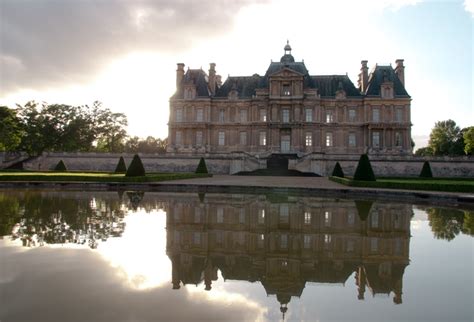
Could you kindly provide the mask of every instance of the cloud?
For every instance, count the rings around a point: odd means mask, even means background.
[[[467,12],[471,13],[472,17],[474,17],[474,0],[465,0],[464,3],[464,7]]]
[[[0,3],[0,69],[2,73],[0,81],[1,95],[24,88],[43,88],[91,80],[109,60],[134,51],[159,51],[163,53],[171,53],[188,48],[201,39],[210,38],[226,33],[232,26],[234,15],[243,7],[253,2],[244,0],[215,1],[211,0],[195,1],[178,0],[96,1],[45,0],[41,1],[28,0],[24,1],[5,0]]]
[[[0,294],[2,294],[2,304],[0,308],[0,319],[12,321],[191,321],[220,321],[229,320],[238,321],[245,320],[254,321],[262,318],[265,311],[253,302],[240,298],[232,301],[231,306],[225,297],[214,299],[203,291],[197,296],[184,287],[179,290],[171,290],[171,282],[164,287],[136,291],[124,286],[116,272],[94,252],[86,250],[56,249],[44,248],[21,253],[9,251],[2,258],[2,269],[0,273]]]

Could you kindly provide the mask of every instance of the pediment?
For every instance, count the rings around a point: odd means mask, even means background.
[[[304,75],[289,68],[286,67],[270,75],[269,77],[303,77]]]

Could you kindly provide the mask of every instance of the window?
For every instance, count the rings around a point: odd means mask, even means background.
[[[379,225],[379,216],[377,212],[372,212],[371,217],[371,227],[377,228]]]
[[[266,122],[267,120],[266,110],[264,109],[260,109],[260,113],[259,111],[260,115],[259,120],[262,122]]]
[[[305,212],[304,215],[304,223],[306,224],[310,224],[311,222],[311,213],[309,212]]]
[[[397,108],[395,114],[395,118],[396,122],[403,122],[403,110],[401,108]]]
[[[263,248],[264,244],[265,236],[264,234],[260,234],[257,241],[258,245],[258,248]]]
[[[224,146],[225,144],[225,132],[220,131],[218,134],[218,145],[220,146]]]
[[[290,150],[290,139],[291,139],[290,135],[282,135],[281,138],[281,152],[289,152]]]
[[[392,87],[390,86],[386,86],[382,88],[382,97],[385,98],[393,98],[393,94]]]
[[[260,209],[259,211],[258,218],[258,222],[259,224],[263,224],[265,219],[265,209]]]
[[[225,113],[224,109],[221,109],[219,112],[219,122],[224,122],[225,118]]]
[[[239,222],[240,224],[244,224],[245,222],[245,210],[244,208],[240,208],[239,211]]]
[[[305,112],[305,121],[308,122],[312,122],[312,118],[313,114],[311,109],[306,109]]]
[[[378,238],[374,237],[371,237],[370,240],[370,251],[373,252],[377,251],[378,249]]]
[[[288,223],[289,221],[289,208],[288,204],[280,204],[279,215],[280,213],[280,223]]]
[[[217,231],[216,234],[216,244],[221,245],[223,244],[224,239],[224,235],[222,231]]]
[[[193,99],[194,93],[192,89],[191,88],[187,88],[186,90],[185,88],[184,97],[186,99]]]
[[[350,239],[348,241],[347,239],[346,250],[348,252],[353,252],[354,250],[354,240]]]
[[[200,245],[201,243],[201,234],[198,232],[194,232],[193,235],[193,243],[196,245]]]
[[[332,147],[333,145],[333,136],[331,132],[327,133],[326,134],[326,146],[328,147]]]
[[[282,122],[285,123],[289,123],[290,119],[290,114],[288,109],[283,109],[282,112]]]
[[[350,122],[354,122],[356,119],[356,113],[355,109],[349,109],[349,120]]]
[[[247,132],[240,132],[240,145],[245,146],[247,145]]]
[[[203,140],[203,138],[202,131],[197,131],[196,134],[196,146],[202,146]]]
[[[180,243],[180,233],[179,231],[175,231],[174,234],[174,243],[175,245],[179,245]]]
[[[180,108],[176,110],[175,121],[178,122],[182,122],[183,120],[183,110]]]
[[[304,235],[304,248],[306,249],[310,248],[311,244],[311,235]]]
[[[326,114],[326,123],[330,123],[334,122],[334,116],[332,111],[327,111]]]
[[[217,219],[217,223],[223,223],[224,221],[224,209],[222,207],[218,207],[217,210],[217,215],[216,213]]]
[[[324,236],[324,243],[327,245],[331,243],[331,236],[332,235],[326,234]]]
[[[350,226],[354,225],[355,221],[355,214],[354,210],[349,210],[347,218],[347,222]]]
[[[182,132],[180,131],[176,131],[176,138],[175,136],[176,145],[182,145]]]
[[[247,122],[247,110],[245,109],[241,109],[240,112],[240,122]]]
[[[261,146],[265,146],[266,144],[266,132],[260,132],[259,139],[259,145]]]
[[[377,108],[372,110],[372,121],[375,122],[379,122],[380,120],[380,110]]]
[[[289,96],[291,95],[290,84],[283,84],[282,87],[282,95],[285,96]]]
[[[312,133],[310,132],[306,132],[305,137],[305,144],[307,147],[312,146]]]
[[[356,137],[355,133],[349,133],[348,142],[349,147],[355,147],[356,145]]]
[[[397,147],[401,147],[402,145],[402,136],[400,132],[396,132],[395,135],[395,146]]]
[[[287,248],[288,246],[288,235],[286,234],[282,234],[280,237],[280,248]]]
[[[194,218],[194,223],[200,223],[201,217],[201,208],[197,207],[195,207]]]
[[[203,122],[203,110],[204,109],[201,108],[197,109],[196,116],[196,121],[199,122]]]
[[[331,221],[332,215],[330,211],[325,211],[324,222],[326,227],[329,227],[331,225]]]
[[[381,147],[380,146],[380,133],[378,132],[373,132],[372,135],[372,147],[377,148]]]

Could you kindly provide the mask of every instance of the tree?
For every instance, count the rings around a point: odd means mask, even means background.
[[[54,170],[57,171],[66,172],[67,170],[67,168],[64,162],[62,161],[64,160],[60,160],[56,166],[55,166]]]
[[[45,151],[64,151],[64,152],[97,150],[107,152],[121,152],[126,135],[125,127],[127,123],[126,115],[119,113],[113,113],[108,109],[102,107],[101,103],[95,101],[92,107],[86,106],[73,106],[62,104],[41,104],[31,101],[23,106],[18,105],[19,117],[22,129],[24,133],[19,147],[30,155],[38,155]]]
[[[464,155],[464,140],[460,129],[453,120],[442,121],[436,122],[434,127],[431,132],[429,141],[428,145],[432,150],[434,155]]]
[[[125,175],[125,176],[130,177],[144,176],[146,175],[144,167],[142,162],[138,154],[135,154],[130,165],[129,166]]]
[[[422,170],[421,171],[419,177],[424,178],[431,178],[433,177],[430,165],[431,164],[427,161],[426,160],[423,164]]]
[[[363,154],[360,158],[354,175],[354,180],[373,181],[377,180],[376,179],[368,157],[367,154]]]
[[[332,175],[332,176],[344,178],[344,174],[342,168],[339,163],[340,162],[336,162],[336,163],[333,170]]]
[[[195,171],[196,174],[203,173],[203,174],[207,174],[208,172],[207,167],[205,161],[203,157],[201,157],[198,165]]]
[[[434,153],[431,147],[427,146],[429,147],[423,147],[416,150],[415,155],[418,156],[433,156],[434,154]]]
[[[141,139],[137,136],[129,137],[125,142],[124,151],[130,153],[166,153],[167,139],[156,138],[149,136],[145,139]]]
[[[115,170],[114,172],[117,173],[126,173],[127,171],[126,165],[123,157],[121,156],[119,160]]]
[[[17,150],[21,142],[21,139],[23,135],[23,132],[21,128],[20,119],[16,116],[16,111],[5,106],[0,106],[0,151],[13,151]]]
[[[465,128],[463,131],[463,137],[465,146],[464,147],[464,152],[469,155],[473,155],[474,153],[474,126],[470,126],[472,127]]]
[[[463,226],[464,220],[464,212],[459,210],[453,209],[435,208],[427,209],[429,224],[436,239],[445,239],[449,241],[455,238],[461,231]]]

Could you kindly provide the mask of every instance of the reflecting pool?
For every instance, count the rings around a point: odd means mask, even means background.
[[[474,238],[474,211],[365,200],[334,199],[282,195],[150,193],[128,191],[112,192],[47,191],[42,190],[0,190],[0,321],[225,321],[259,320],[318,321],[474,321]]]

